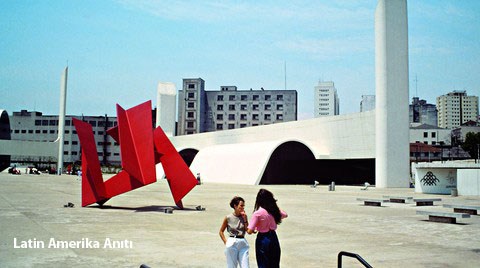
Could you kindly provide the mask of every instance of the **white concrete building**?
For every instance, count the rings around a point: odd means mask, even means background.
[[[444,95],[437,97],[438,121],[438,125],[439,127],[452,129],[458,127],[464,123],[470,121],[476,121],[479,114],[478,109],[478,96],[467,96],[466,91],[454,91]]]
[[[362,95],[362,99],[360,103],[360,112],[364,112],[374,110],[375,108],[375,95]]]
[[[175,135],[175,131],[176,111],[176,89],[174,84],[170,82],[160,82],[157,89],[156,120],[156,126],[161,126],[167,137],[171,137]]]
[[[337,91],[334,85],[334,82],[330,81],[322,82],[320,81],[317,86],[314,87],[314,117],[331,116],[335,115],[339,115],[339,100],[338,96]]]
[[[432,125],[422,124],[411,124],[410,131],[410,143],[421,143],[429,145],[437,146],[442,145],[451,145],[451,130],[437,127]]]

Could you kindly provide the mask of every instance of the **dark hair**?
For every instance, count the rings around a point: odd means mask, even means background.
[[[230,207],[233,208],[234,208],[234,206],[238,205],[240,202],[241,201],[245,203],[244,199],[243,198],[238,196],[234,196],[230,202]]]
[[[282,222],[281,213],[276,200],[271,192],[265,189],[260,189],[257,195],[255,204],[254,211],[258,210],[260,206],[266,210],[266,211],[274,217],[276,223],[279,224]]]

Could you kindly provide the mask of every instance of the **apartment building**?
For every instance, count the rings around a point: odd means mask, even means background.
[[[297,120],[297,92],[294,90],[266,90],[262,88],[259,90],[240,90],[235,86],[221,86],[219,90],[205,90],[205,81],[199,77],[192,79],[183,79],[183,87],[178,96],[178,118],[177,135],[185,135],[206,132],[257,126],[262,125],[272,124]]]
[[[477,121],[478,115],[479,115],[478,108],[478,96],[468,96],[466,91],[454,91],[444,95],[437,97],[438,121],[438,126],[442,128],[454,129],[458,127],[464,123],[470,121]]]

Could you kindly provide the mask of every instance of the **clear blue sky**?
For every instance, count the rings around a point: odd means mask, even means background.
[[[361,95],[375,94],[374,57],[374,14],[377,0],[295,1],[252,1],[96,0],[0,0],[0,109],[5,109],[10,113],[23,109],[40,111],[46,114],[58,114],[61,73],[68,62],[69,69],[67,115],[116,115],[115,104],[128,108],[148,100],[155,102],[157,82],[174,82],[179,90],[182,85],[182,78],[203,78],[206,82],[206,88],[218,90],[221,85],[235,85],[240,89],[284,89],[284,65],[286,61],[287,88],[297,90],[299,97],[299,119],[310,118],[313,114],[313,89],[319,80],[334,81],[339,94],[341,114],[358,112]],[[467,90],[468,95],[480,95],[480,0],[409,0],[408,4],[409,26],[410,96],[416,95],[434,104],[436,97],[454,90]]]

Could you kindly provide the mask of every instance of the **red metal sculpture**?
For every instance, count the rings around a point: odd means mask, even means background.
[[[82,207],[95,203],[102,205],[109,199],[115,196],[152,183],[156,181],[155,163],[161,163],[165,172],[174,200],[178,207],[183,208],[182,198],[195,187],[198,182],[178,152],[160,127],[157,127],[153,132],[151,112],[151,100],[130,109],[125,110],[117,104],[117,117],[118,123],[117,127],[111,128],[106,132],[120,144],[123,171],[104,182],[102,175],[91,125],[78,119],[72,119],[77,131],[82,149]]]

